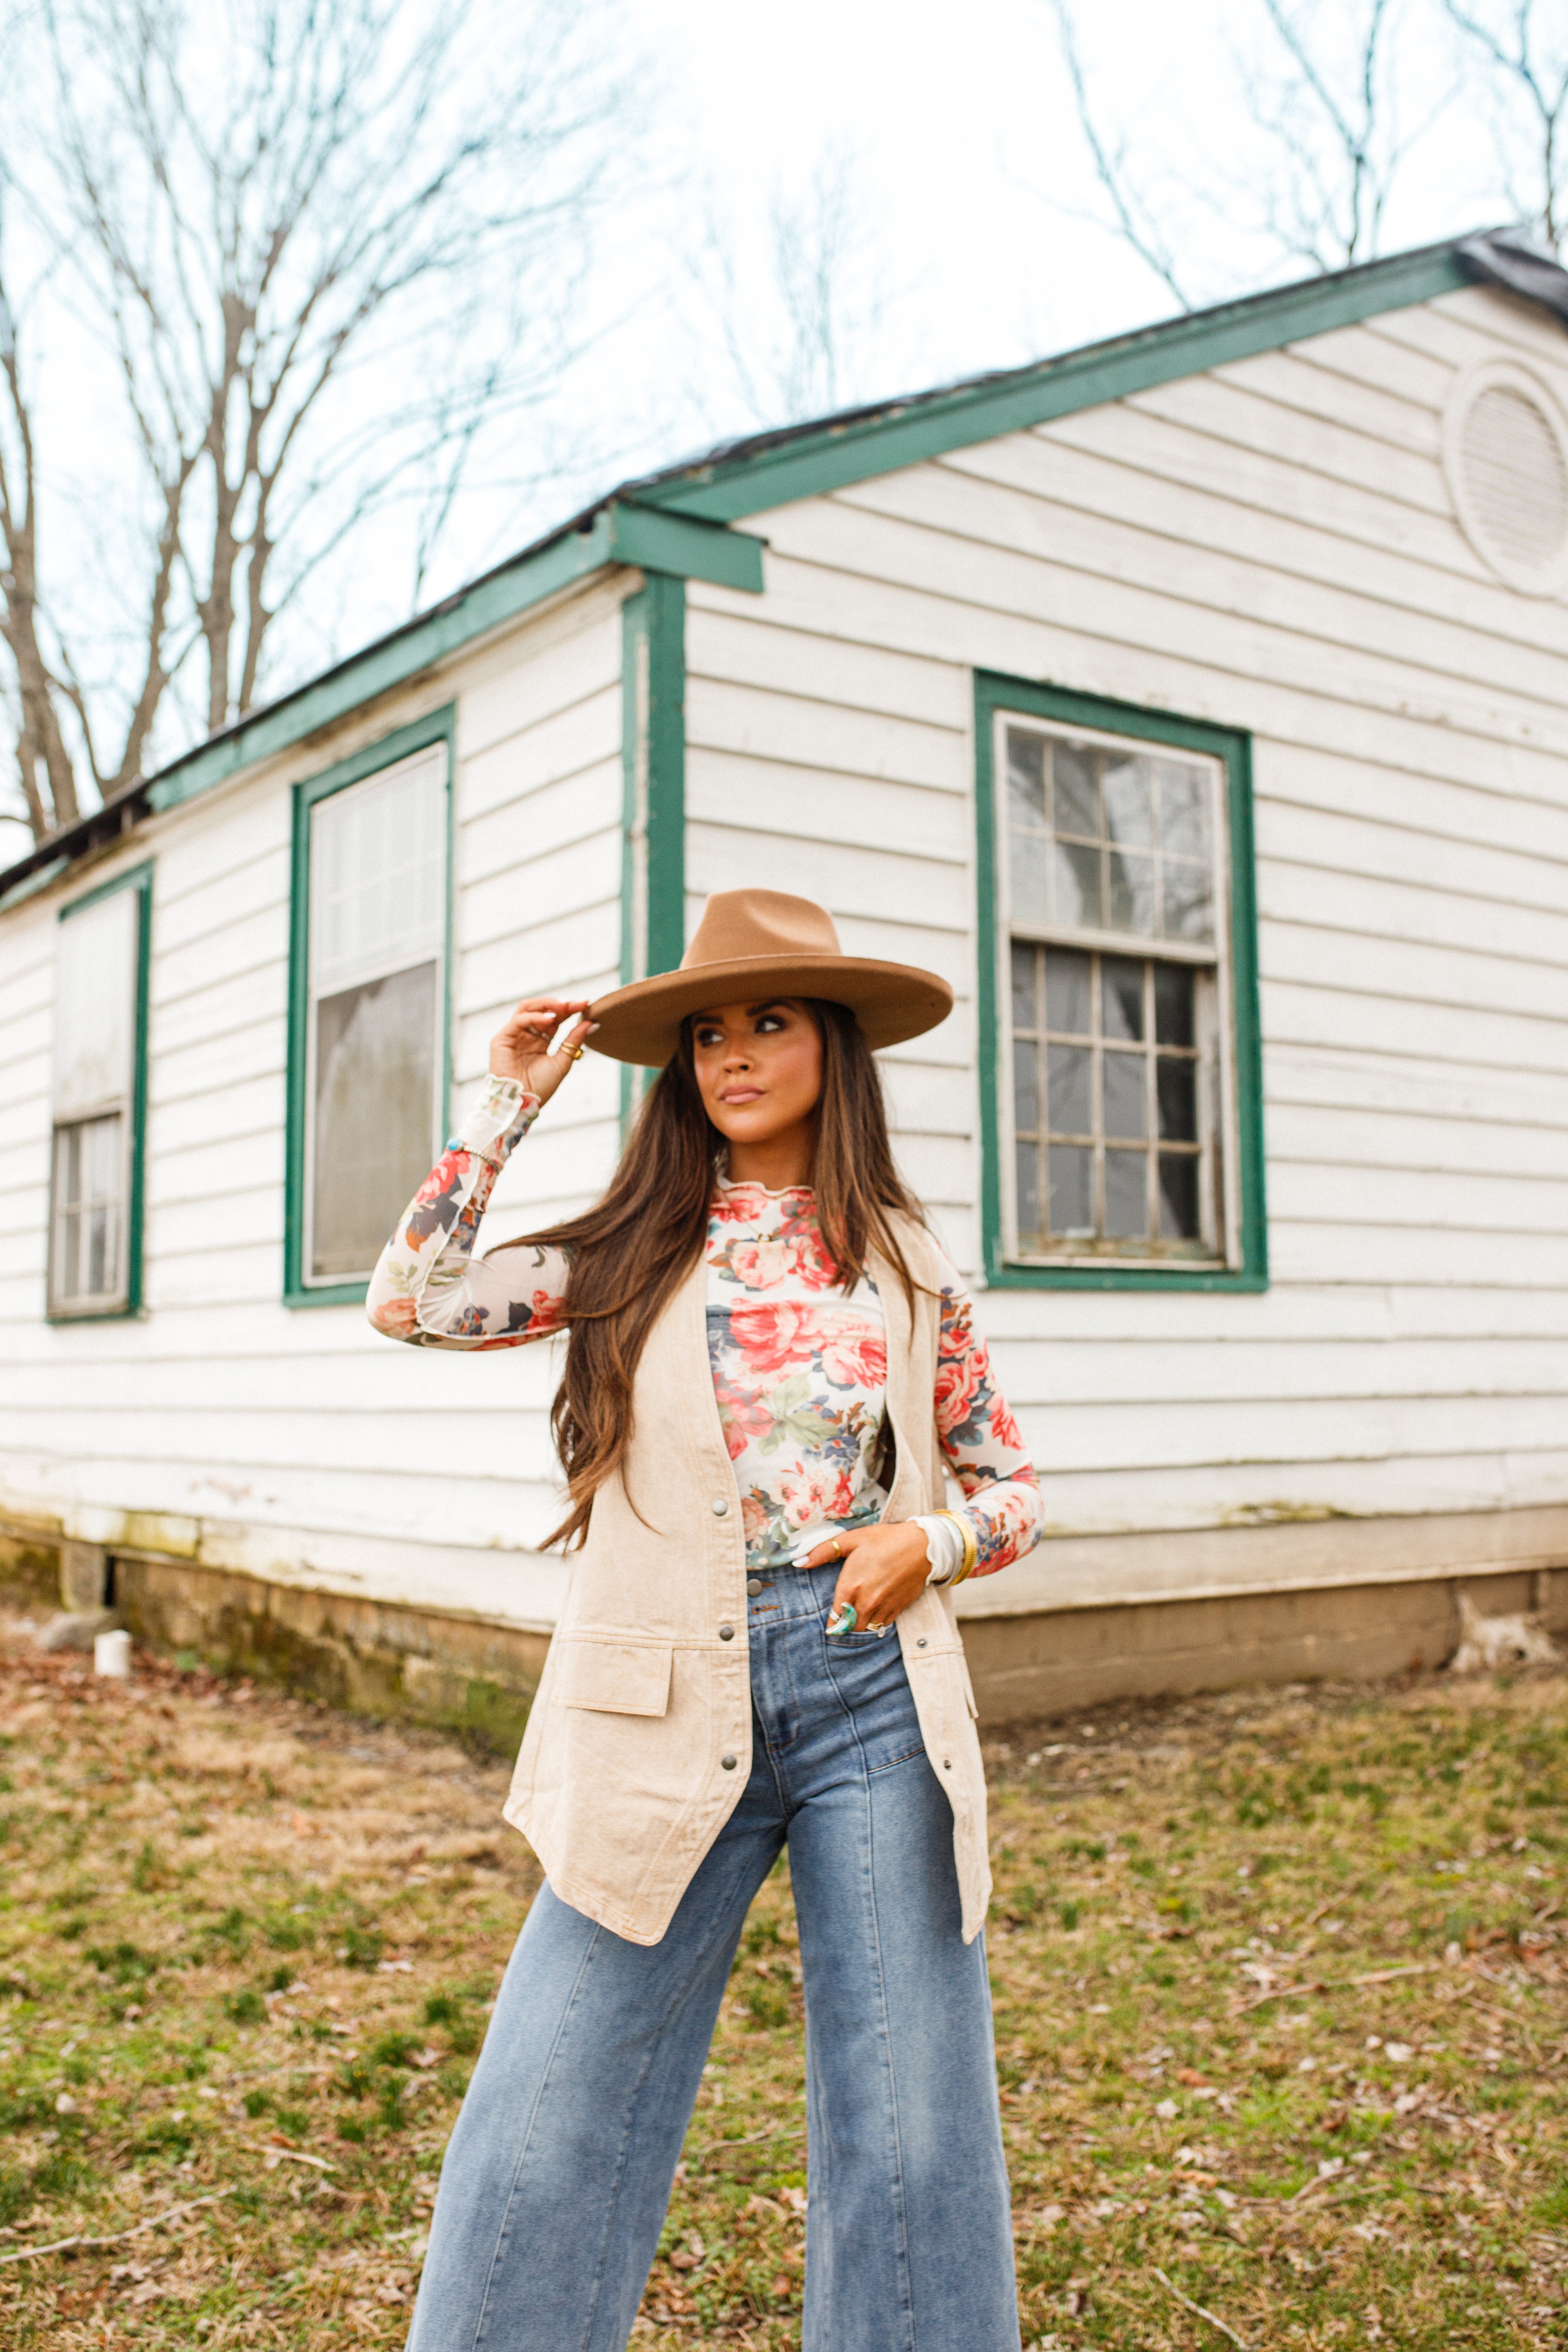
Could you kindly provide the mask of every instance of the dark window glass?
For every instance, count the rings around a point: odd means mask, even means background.
[[[1014,1049],[1015,1124],[1021,1134],[1037,1134],[1040,1125],[1038,1095],[1037,1050],[1033,1039],[1016,1039]]]
[[[1160,1234],[1166,1239],[1196,1239],[1200,1232],[1198,1184],[1199,1160],[1197,1154],[1159,1154]]]
[[[1019,730],[1009,730],[1007,737],[1007,772],[1010,820],[1017,827],[1046,829],[1045,743],[1042,738]]]
[[[1011,971],[1014,1029],[1033,1032],[1036,1027],[1036,984],[1037,953],[1031,947],[1016,942],[1012,948]]]
[[[1160,1139],[1173,1141],[1197,1141],[1196,1064],[1191,1059],[1162,1055],[1157,1062],[1157,1091]]]
[[[1100,959],[1102,987],[1102,1034],[1108,1039],[1141,1042],[1144,1034],[1143,992],[1145,966],[1141,960],[1107,956]]]
[[[1090,957],[1078,950],[1051,949],[1046,951],[1046,1028],[1055,1034],[1087,1036],[1092,1033],[1091,1010]]]
[[[1157,961],[1153,967],[1155,1021],[1155,1034],[1159,1045],[1189,1047],[1194,1044],[1194,974],[1191,967]]]

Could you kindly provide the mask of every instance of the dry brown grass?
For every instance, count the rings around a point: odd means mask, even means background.
[[[990,1939],[1027,2346],[1256,2347],[1563,2347],[1568,2231],[1561,2067],[1568,2049],[1561,1899],[1568,1832],[1568,1706],[1560,1679],[1275,1694],[1087,1717],[992,1748],[998,1897]],[[432,1736],[364,1724],[142,1658],[129,1690],[34,1652],[14,1624],[0,1668],[6,1876],[0,1915],[0,2110],[7,2120],[0,2254],[79,2232],[111,2234],[180,2203],[218,2198],[115,2245],[0,2264],[0,2344],[74,2352],[110,2346],[395,2347],[405,2333],[440,2153],[535,1871],[499,1813],[506,1773]],[[787,1878],[765,1886],[748,1927],[635,2346],[679,2352],[716,2340],[781,2351],[798,2342],[805,2194],[799,1979]]]

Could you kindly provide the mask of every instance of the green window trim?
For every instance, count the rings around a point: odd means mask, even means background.
[[[51,1117],[48,1223],[50,1262],[46,1273],[46,1322],[59,1326],[121,1321],[139,1318],[143,1310],[143,1252],[150,1012],[150,983],[153,861],[147,860],[117,875],[61,907],[56,919],[62,923],[123,889],[137,893],[135,987],[126,1222],[126,1294],[123,1303],[103,1308],[56,1309],[50,1295],[55,1212],[55,1124]]]
[[[978,1053],[982,1152],[982,1256],[988,1286],[1049,1289],[1256,1292],[1268,1288],[1268,1273],[1250,739],[1246,733],[1089,694],[982,671],[974,678]],[[1005,1248],[1001,1147],[1000,1060],[1002,1028],[999,972],[1003,944],[997,923],[1002,846],[996,824],[994,756],[995,719],[1002,711],[1132,737],[1203,753],[1222,762],[1226,779],[1230,882],[1229,919],[1237,1180],[1239,1263],[1226,1266],[1047,1265],[1009,1260]]]
[[[309,982],[310,815],[317,803],[436,743],[446,745],[446,898],[442,962],[441,1066],[437,1083],[443,1134],[449,1125],[452,1047],[456,704],[447,703],[293,787],[287,1079],[283,1304],[293,1308],[363,1304],[369,1286],[365,1281],[307,1285],[302,1276],[305,1216]]]
[[[648,571],[643,586],[623,604],[623,805],[620,976],[622,984],[679,966],[685,944],[685,802],[686,581],[683,576]],[[638,1094],[638,1074],[632,1066],[621,1065],[620,1111],[623,1139]]]

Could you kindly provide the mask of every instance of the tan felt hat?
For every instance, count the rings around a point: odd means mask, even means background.
[[[590,1008],[598,1027],[590,1047],[619,1061],[662,1068],[676,1051],[684,1016],[729,1003],[787,996],[817,998],[846,1005],[856,1013],[874,1050],[901,1042],[936,1026],[951,1012],[954,992],[942,977],[916,967],[842,954],[832,918],[809,899],[766,889],[742,889],[711,894],[679,970],[636,982],[602,998]]]

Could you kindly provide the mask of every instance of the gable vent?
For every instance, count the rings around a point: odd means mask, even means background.
[[[1521,370],[1493,367],[1466,387],[1449,437],[1449,474],[1461,521],[1477,552],[1508,583],[1531,593],[1549,593],[1558,585],[1568,552],[1568,436],[1549,394]]]

